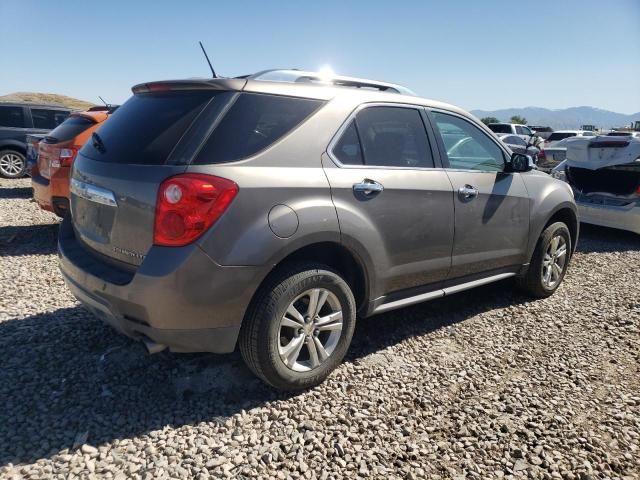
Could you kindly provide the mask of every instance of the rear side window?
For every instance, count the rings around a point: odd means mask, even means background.
[[[235,161],[252,156],[270,146],[299,125],[308,117],[323,105],[322,101],[313,99],[257,94],[244,93],[240,94],[209,138],[193,163],[198,164],[214,164]]]
[[[31,112],[34,128],[41,129],[52,130],[62,123],[69,116],[69,112],[58,110],[31,108]]]
[[[355,120],[351,122],[333,147],[332,153],[343,165],[362,165],[386,167],[425,168],[434,168],[434,162],[424,124],[418,110],[404,107],[384,107],[368,107],[358,112]]]
[[[22,107],[6,106],[0,106],[0,127],[24,128],[26,127],[25,122],[23,109]]]
[[[556,141],[571,137],[576,136],[576,133],[570,133],[566,132],[564,133],[556,132],[554,133],[553,133],[549,136],[548,141]]]
[[[76,116],[72,116],[67,118],[64,122],[54,129],[44,140],[48,143],[55,143],[70,141],[96,123],[93,120],[85,117]]]
[[[488,127],[491,130],[496,133],[512,133],[512,129],[510,125],[502,124],[489,124]]]
[[[86,142],[82,150],[82,154],[96,160],[105,162],[150,165],[164,165],[169,155],[196,117],[215,94],[210,91],[172,91],[170,92],[136,94],[124,103],[97,131],[93,140]]]

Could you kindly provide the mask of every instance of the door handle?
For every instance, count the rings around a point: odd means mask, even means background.
[[[465,186],[459,188],[458,191],[459,195],[461,196],[465,199],[469,199],[477,197],[478,193],[478,190],[474,187],[470,185],[466,184]]]
[[[383,185],[373,180],[365,179],[361,182],[353,185],[353,191],[358,193],[362,193],[366,195],[371,195],[375,193],[381,193],[384,189]]]

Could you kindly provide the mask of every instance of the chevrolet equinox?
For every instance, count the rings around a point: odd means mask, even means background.
[[[347,77],[324,78],[312,72],[273,70],[236,78],[149,82],[132,87],[133,96],[102,125],[77,155],[72,171],[70,209],[59,231],[60,266],[70,290],[91,312],[124,334],[144,341],[151,352],[169,347],[174,352],[232,352],[237,345],[251,371],[277,389],[296,390],[319,384],[341,362],[351,342],[356,320],[514,276],[527,293],[539,298],[551,295],[562,281],[579,235],[576,208],[570,186],[534,169],[531,157],[511,152],[475,117],[454,106],[417,97],[403,86]]]

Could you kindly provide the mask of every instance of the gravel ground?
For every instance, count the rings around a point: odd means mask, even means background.
[[[325,384],[302,394],[290,396],[276,393],[253,378],[238,356],[157,354],[149,357],[140,345],[117,334],[81,309],[66,289],[58,271],[55,252],[56,216],[40,211],[30,199],[29,180],[0,182],[0,478],[225,478],[513,478],[640,478],[640,237],[614,230],[586,227],[564,284],[552,298],[531,302],[505,282],[361,321],[347,359]]]

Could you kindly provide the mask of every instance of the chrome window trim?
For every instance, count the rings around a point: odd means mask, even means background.
[[[397,170],[426,171],[443,170],[436,163],[436,158],[432,155],[432,159],[434,163],[434,167],[413,167],[369,165],[357,165],[343,164],[332,151],[340,139],[358,113],[366,108],[377,107],[390,107],[412,109],[417,111],[421,118],[429,144],[429,148],[432,148],[428,133],[428,126],[424,122],[421,111],[426,107],[424,106],[406,103],[388,102],[371,102],[358,105],[349,115],[342,124],[332,138],[327,147],[326,152],[329,157],[337,167],[349,169],[374,169]],[[364,151],[362,154],[364,160]]]

